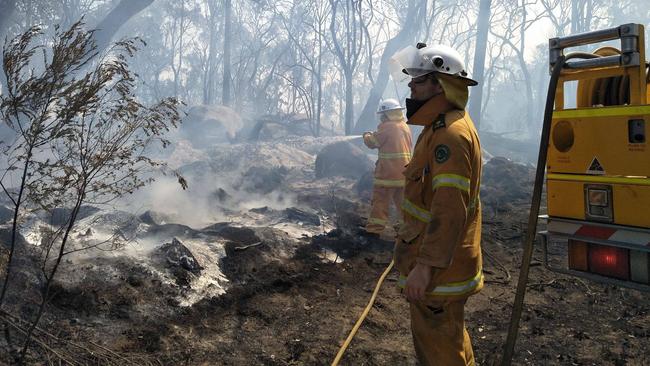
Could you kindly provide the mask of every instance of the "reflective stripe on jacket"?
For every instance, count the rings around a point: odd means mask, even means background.
[[[427,291],[431,298],[465,298],[479,291],[483,285],[481,250],[480,246],[481,218],[479,193],[481,169],[480,143],[473,122],[465,111],[456,109],[441,95],[431,99],[412,116],[408,123],[426,126],[418,138],[411,161],[404,172],[406,179],[402,209],[404,213],[404,224],[400,228],[395,249],[395,263],[401,274],[406,277],[417,262],[434,267],[432,279]]]

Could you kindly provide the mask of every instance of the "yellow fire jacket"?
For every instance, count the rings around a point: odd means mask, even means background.
[[[472,121],[466,111],[456,109],[441,95],[431,99],[414,114],[408,123],[425,126],[417,141],[412,159],[405,172],[406,182],[402,207],[404,215],[404,225],[400,228],[394,254],[396,265],[400,272],[400,285],[404,286],[407,275],[417,262],[433,267],[433,275],[427,291],[429,299],[463,299],[479,291],[483,286],[482,263],[480,244],[481,228],[481,212],[479,194],[482,161],[478,135]]]
[[[404,170],[411,158],[411,150],[412,142],[410,129],[403,120],[390,120],[381,123],[378,127],[377,131],[364,136],[364,142],[370,149],[379,148],[378,157],[374,173],[374,185],[385,187],[404,187]]]

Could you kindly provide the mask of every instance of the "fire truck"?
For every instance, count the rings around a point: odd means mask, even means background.
[[[642,291],[650,291],[650,153],[647,142],[647,127],[650,123],[650,77],[645,55],[644,26],[639,24],[625,24],[614,28],[549,39],[549,59],[551,75],[542,130],[535,184],[516,295],[507,338],[501,365],[510,365],[514,351],[536,235],[541,238],[544,266],[554,271]],[[621,47],[601,47],[592,52],[566,52],[569,48],[589,46],[598,43],[618,40]],[[565,108],[565,92],[571,83],[577,84],[575,108]],[[539,215],[544,184],[546,188],[547,215]],[[546,230],[537,231],[538,219],[546,220]],[[565,258],[563,262],[549,260],[550,247],[555,257]],[[557,255],[557,248],[564,249]]]
[[[576,61],[566,61],[558,79],[552,117],[546,167],[547,216],[541,217],[547,221],[547,230],[541,233],[545,265],[550,269],[599,281],[642,290],[650,291],[650,152],[647,145],[646,127],[650,122],[648,71],[645,57],[644,26],[637,24],[626,24],[615,28],[550,40],[550,58],[551,68],[567,47],[620,39],[620,48],[602,47]],[[566,240],[568,264],[565,268],[553,267],[548,260],[548,242],[556,238]],[[576,108],[564,109],[564,85],[571,81],[577,81]]]

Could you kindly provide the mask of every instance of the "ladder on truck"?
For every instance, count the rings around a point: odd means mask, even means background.
[[[614,28],[549,39],[549,62],[552,70],[540,147],[535,185],[517,291],[507,339],[501,364],[510,366],[516,340],[536,234],[540,234],[544,266],[550,270],[624,287],[650,292],[650,151],[647,145],[647,131],[650,124],[650,96],[648,86],[650,81],[645,56],[644,26],[639,24],[626,24]],[[601,47],[593,53],[576,52],[565,55],[565,49],[619,39],[621,48]],[[576,108],[565,108],[565,83],[577,81]],[[563,249],[567,261],[562,265],[549,261],[550,246]],[[545,180],[547,196],[547,215],[539,215],[542,186]],[[538,219],[546,220],[547,230],[537,232]]]

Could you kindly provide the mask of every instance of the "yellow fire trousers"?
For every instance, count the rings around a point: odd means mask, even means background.
[[[403,187],[390,187],[374,186],[373,190],[371,203],[372,207],[366,227],[366,232],[381,234],[386,226],[389,224],[389,208],[391,200],[397,209],[398,217],[401,223],[402,217],[402,213],[400,208],[403,198]]]
[[[475,365],[474,357],[470,339],[464,323],[464,308],[465,300],[450,302],[438,302],[425,301],[410,304],[411,328],[416,354],[420,366],[471,366]]]

